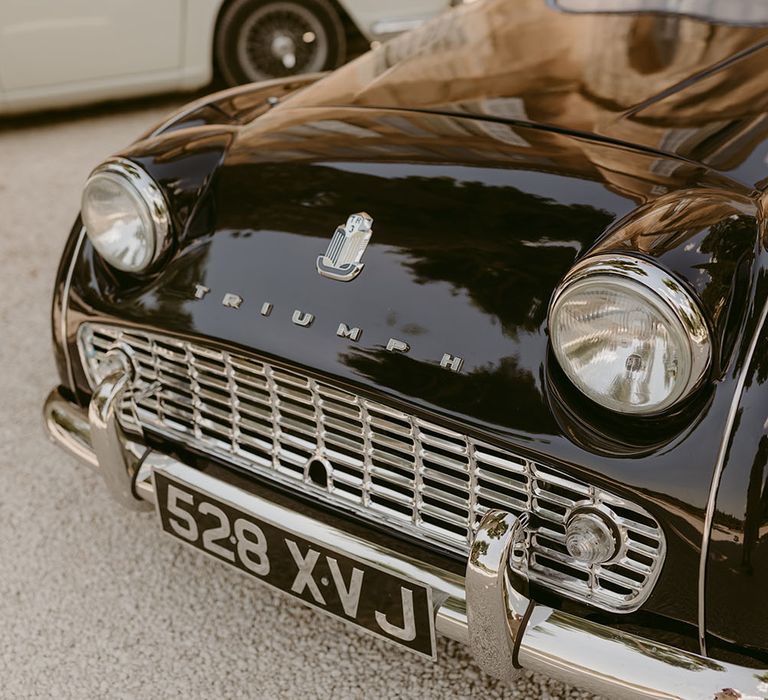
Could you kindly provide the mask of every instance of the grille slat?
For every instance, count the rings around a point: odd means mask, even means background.
[[[662,530],[646,511],[607,492],[503,449],[291,370],[242,354],[147,332],[84,324],[79,332],[80,349],[89,378],[99,377],[99,363],[113,345],[128,346],[136,362],[138,399],[135,412],[127,401],[119,416],[126,430],[145,428],[306,493],[405,534],[466,555],[481,517],[491,508],[500,508],[519,514],[527,510],[533,514],[529,534],[529,578],[566,596],[609,610],[626,612],[638,608],[651,592],[664,560],[665,546]],[[574,508],[585,504],[613,510],[623,536],[622,549],[615,562],[591,567],[574,561],[565,550],[565,523]],[[315,458],[326,464],[327,484],[313,482],[306,465]]]

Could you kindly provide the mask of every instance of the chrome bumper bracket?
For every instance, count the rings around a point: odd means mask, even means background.
[[[496,510],[487,513],[482,520],[470,551],[465,581],[470,648],[477,662],[487,673],[508,682],[520,675],[517,654],[525,622],[533,603],[527,596],[528,581],[524,573],[525,557],[524,543],[527,514],[519,518],[507,512]]]
[[[121,349],[115,348],[108,352],[106,374],[94,391],[88,410],[91,443],[105,483],[110,495],[123,506],[133,510],[150,510],[152,505],[134,496],[133,479],[138,469],[138,465],[133,454],[124,447],[128,441],[119,423],[118,414],[123,401],[131,396],[133,371],[130,359]]]

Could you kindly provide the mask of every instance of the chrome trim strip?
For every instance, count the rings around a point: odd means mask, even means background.
[[[750,343],[743,367],[738,379],[731,403],[724,431],[710,488],[705,518],[699,567],[698,614],[699,642],[701,654],[706,656],[707,652],[706,639],[706,574],[709,546],[717,495],[727,453],[746,379],[757,345],[758,339],[768,317],[768,300],[762,310],[759,322]]]
[[[337,527],[218,480],[231,495],[244,494],[255,517],[274,520],[276,525],[325,542],[329,547],[431,586],[436,596],[435,629],[441,634],[467,645],[477,610],[467,613],[467,602],[484,601],[494,605],[485,618],[503,617],[516,624],[508,625],[509,639],[503,640],[505,649],[517,650],[518,665],[611,698],[656,698],[766,698],[768,691],[761,679],[766,671],[722,663],[539,605],[527,597],[525,587],[525,571],[520,568],[526,557],[517,549],[524,546],[517,537],[516,518],[498,510],[491,515],[507,524],[503,532],[493,530],[493,523],[484,519],[482,532],[497,539],[492,548],[472,547],[477,577],[469,569],[466,579],[346,532],[342,521]],[[46,402],[44,412],[46,427],[52,439],[75,454],[83,455],[91,467],[97,462],[90,446],[90,433],[84,410],[66,400],[58,391],[52,391]],[[199,471],[163,453],[150,450],[137,476],[136,493],[149,502],[155,501],[151,476],[153,469],[160,468],[195,478]],[[504,675],[510,673],[503,663],[494,665],[494,641],[488,640],[487,653],[477,659],[487,669],[497,668]],[[465,588],[478,582],[488,589],[471,592]],[[511,564],[502,573],[499,562]],[[505,590],[495,590],[493,580]],[[483,640],[475,638],[473,647]]]
[[[68,343],[67,332],[67,319],[69,304],[69,299],[71,284],[74,273],[74,269],[80,254],[81,248],[86,235],[85,227],[81,226],[78,239],[73,252],[62,292],[60,316],[60,327],[59,332],[62,345],[67,373],[67,379],[71,390],[75,390],[75,384],[73,366]]]

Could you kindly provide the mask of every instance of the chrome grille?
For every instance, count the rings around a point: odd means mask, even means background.
[[[642,508],[537,462],[302,374],[245,354],[147,332],[84,323],[78,335],[81,355],[92,385],[98,382],[100,363],[106,351],[117,342],[135,358],[137,400],[124,406],[120,418],[127,431],[141,426],[219,458],[272,479],[385,526],[465,555],[480,518],[489,508],[532,512],[529,567],[531,579],[561,594],[608,610],[627,612],[638,608],[650,593],[664,561],[665,541],[658,523]],[[565,547],[565,522],[576,505],[592,505],[608,510],[622,532],[621,554],[612,564],[589,566],[572,560]]]

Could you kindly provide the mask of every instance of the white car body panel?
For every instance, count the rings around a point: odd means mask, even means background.
[[[356,24],[359,30],[369,39],[385,38],[396,33],[412,29],[450,6],[449,0],[339,0],[341,4]]]
[[[213,75],[213,46],[215,26],[223,0],[0,0],[0,115],[52,108],[57,108],[163,92],[193,90],[209,83]],[[370,40],[411,28],[448,7],[449,0],[339,0],[341,4],[363,35]]]

